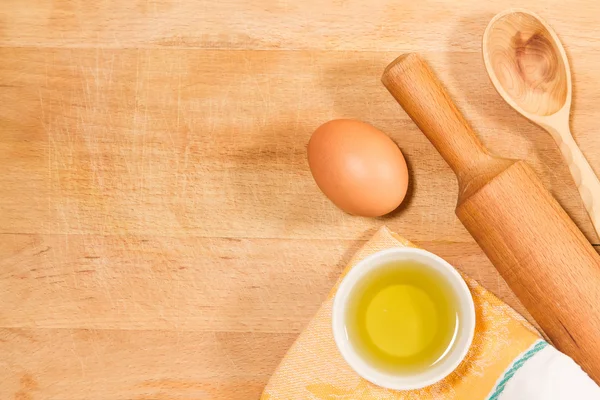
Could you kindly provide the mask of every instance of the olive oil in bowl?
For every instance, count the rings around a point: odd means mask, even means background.
[[[349,294],[344,319],[347,336],[356,353],[365,361],[381,372],[396,375],[417,374],[431,368],[444,359],[451,349],[459,331],[460,325],[459,300],[447,278],[439,271],[413,260],[401,260],[388,262],[368,272],[352,289]]]

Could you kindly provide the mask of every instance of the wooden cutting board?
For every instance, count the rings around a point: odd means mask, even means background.
[[[418,51],[432,64],[487,146],[501,156],[526,159],[592,242],[598,244],[570,175],[549,135],[523,119],[499,99],[487,77],[480,52],[481,35],[489,19],[512,2],[379,0],[322,2],[157,0],[85,2],[61,0],[4,0],[0,14],[0,398],[18,400],[67,399],[256,399],[276,365],[319,306],[352,253],[382,224],[448,260],[523,313],[523,308],[455,216],[456,180],[451,170],[378,81],[384,67],[401,52]],[[351,217],[338,210],[317,190],[306,163],[305,148],[311,132],[326,120],[345,117],[363,120],[388,133],[400,146],[410,165],[412,182],[408,202],[390,216],[377,219]],[[600,92],[600,5],[590,1],[553,2],[523,0],[518,5],[538,12],[553,25],[567,49],[574,73],[573,133],[592,166],[600,172],[599,110],[596,100]]]

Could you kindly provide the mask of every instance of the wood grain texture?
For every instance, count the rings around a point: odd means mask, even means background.
[[[493,156],[483,146],[434,73],[418,53],[410,53],[400,56],[387,66],[382,75],[382,82],[389,91],[442,156],[457,176],[459,189],[457,201],[459,205],[478,191],[497,175],[510,166],[514,161]]]
[[[483,39],[483,53],[490,76],[495,86],[502,90],[501,95],[520,111],[525,111],[527,115],[546,116],[555,114],[567,105],[570,106],[571,97],[570,73],[567,59],[561,44],[550,26],[543,21],[536,15],[524,10],[520,11],[507,11],[494,17],[486,29]]]
[[[382,75],[382,82],[406,112],[416,123],[456,173],[459,183],[459,192],[456,214],[516,294],[559,350],[572,357],[596,382],[600,383],[600,313],[597,309],[600,299],[600,256],[565,212],[543,186],[535,174],[525,162],[498,158],[489,154],[479,141],[427,63],[415,52],[399,57],[388,66]]]
[[[411,50],[423,52],[488,148],[505,158],[525,158],[591,241],[598,242],[568,170],[551,136],[521,117],[499,98],[487,76],[481,55],[481,35],[493,15],[510,5],[506,0],[492,5],[476,1],[396,1],[272,2],[161,0],[84,2],[64,0],[4,0],[0,11],[0,273],[0,398],[24,400],[141,399],[256,399],[282,356],[312,316],[354,251],[383,224],[447,259],[522,312],[521,305],[454,214],[458,184],[451,169],[378,81],[385,66],[401,53]],[[389,134],[408,158],[412,183],[405,207],[388,217],[376,219],[350,217],[332,206],[313,183],[304,152],[312,130],[331,118],[359,118]],[[600,91],[600,35],[596,29],[600,5],[583,0],[570,2],[523,0],[521,6],[545,12],[570,53],[574,84],[573,131],[592,167],[600,169],[597,96]]]
[[[507,282],[558,349],[573,358],[596,383],[600,383],[600,314],[597,308],[600,301],[600,257],[574,224],[544,188],[525,162],[517,161],[457,208],[457,214]]]
[[[483,40],[483,58],[492,83],[506,102],[517,111],[549,132],[556,142],[571,173],[597,234],[600,234],[600,181],[574,140],[570,129],[569,122],[572,99],[572,84],[568,58],[559,38],[550,26],[536,14],[526,10],[516,10],[510,9],[494,17],[485,30]]]

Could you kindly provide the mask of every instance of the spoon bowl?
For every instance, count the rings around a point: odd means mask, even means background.
[[[518,112],[550,133],[556,142],[569,168],[597,234],[600,238],[600,182],[571,135],[569,123],[572,94],[572,87],[569,63],[565,50],[553,29],[537,15],[529,11],[521,9],[509,9],[495,16],[488,25],[485,31],[482,44],[484,62],[491,81],[502,98]]]
[[[536,15],[526,10],[507,10],[494,18],[489,24],[484,34],[483,49],[484,60],[490,77],[501,96],[517,111],[531,118],[553,115],[565,108],[568,113],[570,106],[572,89],[568,61],[564,48],[552,28]]]

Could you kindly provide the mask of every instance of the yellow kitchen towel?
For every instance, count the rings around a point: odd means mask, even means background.
[[[334,295],[343,276],[361,260],[375,252],[394,247],[416,247],[412,243],[383,227],[358,251],[344,271],[319,311],[289,350],[265,388],[261,400],[286,400],[309,399],[331,400],[352,399],[402,400],[445,399],[497,399],[511,374],[529,357],[546,345],[537,332],[523,317],[473,280],[465,277],[474,299],[477,321],[473,343],[465,359],[453,373],[438,383],[422,389],[409,391],[398,391],[385,389],[372,384],[358,376],[346,363],[335,345],[331,327],[331,312]]]

